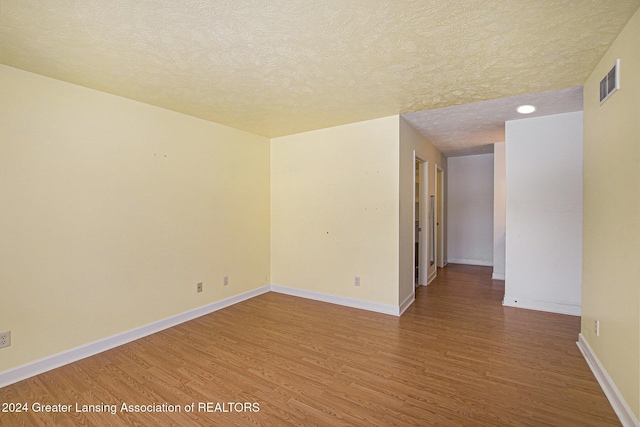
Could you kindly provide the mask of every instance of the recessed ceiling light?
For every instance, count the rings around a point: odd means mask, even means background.
[[[536,107],[532,105],[522,105],[517,108],[517,112],[521,114],[528,114],[533,113],[536,109]]]

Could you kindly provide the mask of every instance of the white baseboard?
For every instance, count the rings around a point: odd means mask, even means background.
[[[483,260],[471,259],[455,258],[453,259],[448,259],[448,263],[457,264],[475,265],[480,266],[493,266],[493,264],[492,260]]]
[[[492,280],[505,280],[505,273],[497,273],[493,272],[492,275]]]
[[[427,281],[427,287],[437,276],[437,269],[433,269],[435,270],[428,276]]]
[[[270,291],[309,299],[319,301],[376,312],[389,315],[400,316],[400,307],[385,304],[366,301],[343,297],[311,291],[288,287],[276,284],[271,284]]]
[[[269,285],[249,291],[167,318],[103,339],[74,348],[0,373],[0,388],[79,360],[91,356],[152,334],[224,308],[254,297],[269,291]]]
[[[578,316],[581,316],[581,306],[569,304],[545,301],[540,301],[504,295],[503,306],[506,306],[520,308],[563,314]]]
[[[577,344],[586,361],[609,401],[620,421],[623,427],[640,427],[640,424],[627,404],[624,398],[621,394],[594,352],[582,334],[579,334],[579,338]]]
[[[146,325],[56,354],[44,358],[0,373],[0,388],[71,363],[94,355],[199,317],[252,298],[271,291],[336,304],[395,316],[399,316],[415,301],[415,293],[410,294],[398,307],[390,305],[359,300],[292,288],[276,285],[266,285],[259,288],[249,291]]]
[[[411,294],[407,296],[404,301],[400,304],[399,310],[399,314],[398,315],[400,316],[412,305],[415,300],[415,289]]]

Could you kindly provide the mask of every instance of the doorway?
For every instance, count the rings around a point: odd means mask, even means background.
[[[428,223],[427,218],[428,210],[428,162],[422,160],[414,154],[414,163],[415,167],[414,174],[414,199],[415,203],[414,216],[414,286],[427,285],[427,280],[429,260],[428,239]]]
[[[435,232],[436,240],[435,249],[436,253],[435,258],[437,267],[442,268],[445,266],[444,234],[445,221],[444,210],[445,199],[444,194],[444,171],[440,166],[435,165],[436,169],[435,194],[436,228]]]

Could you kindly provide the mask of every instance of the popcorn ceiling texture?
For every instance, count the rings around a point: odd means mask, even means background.
[[[419,1],[405,0],[272,0],[268,1],[84,0],[0,0],[0,63],[166,108],[269,137],[273,137],[379,117],[582,85],[610,44],[640,4],[640,0],[514,0]]]
[[[419,112],[404,114],[403,118],[413,127],[428,138],[446,157],[491,153],[493,152],[493,144],[497,142],[505,142],[505,121],[579,111],[583,110],[583,86],[568,88],[483,101]],[[517,107],[526,104],[538,106],[537,112],[525,116],[516,112]]]

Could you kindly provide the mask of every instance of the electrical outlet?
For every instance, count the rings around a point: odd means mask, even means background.
[[[202,292],[203,288],[203,284],[202,282],[198,282],[197,285],[197,293]]]
[[[11,345],[11,331],[6,331],[8,332],[4,332],[0,333],[0,348],[7,347]]]
[[[594,331],[596,336],[599,336],[599,320],[595,320],[594,325]]]
[[[354,280],[354,285],[356,286],[360,286],[360,277],[358,276],[356,276]]]
[[[223,286],[227,286],[229,282],[229,276],[224,276],[223,281]]]

